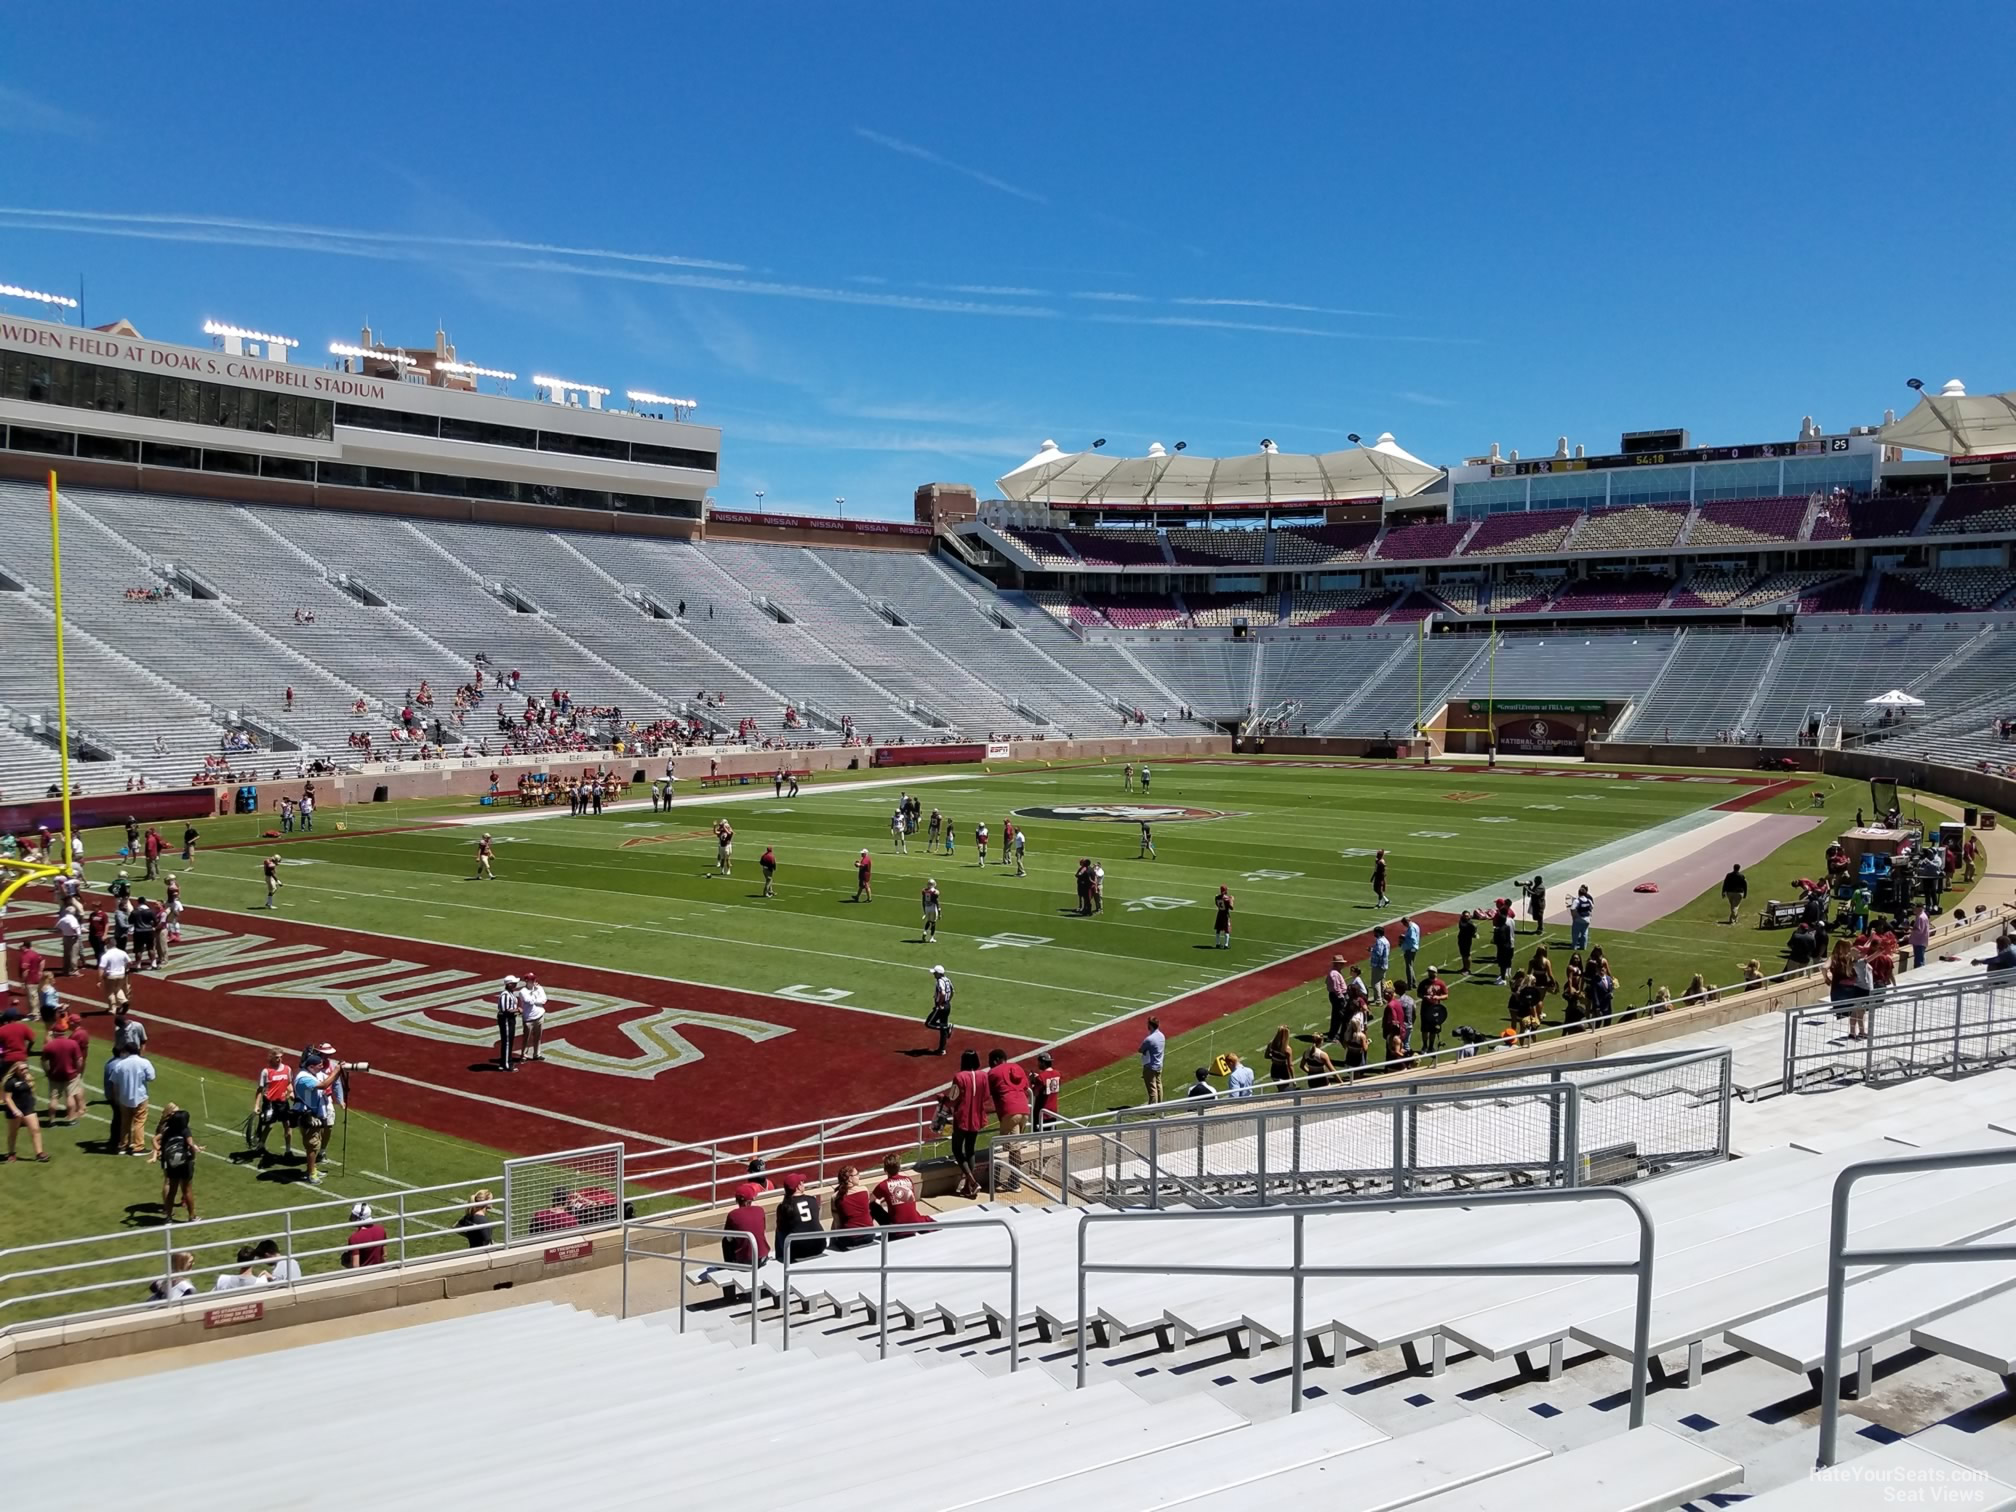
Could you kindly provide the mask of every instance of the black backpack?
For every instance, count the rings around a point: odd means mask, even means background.
[[[163,1140],[161,1159],[162,1168],[167,1171],[180,1172],[192,1163],[193,1153],[190,1142],[186,1135],[177,1133]]]

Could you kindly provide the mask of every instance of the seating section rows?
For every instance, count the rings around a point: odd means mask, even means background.
[[[1797,540],[1804,525],[1810,502],[1805,494],[1707,502],[1700,506],[1684,543],[1690,546],[1740,545]]]

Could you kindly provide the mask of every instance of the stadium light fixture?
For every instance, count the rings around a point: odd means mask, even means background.
[[[1349,433],[1346,438],[1355,445],[1361,444],[1361,436],[1357,433]]]
[[[1923,380],[1915,377],[1907,380],[1905,385],[1909,388],[1922,394],[1924,388],[1924,384]]]
[[[1104,447],[1107,443],[1107,438],[1101,437],[1094,440],[1092,444],[1092,449],[1096,450]]]
[[[26,288],[9,284],[0,284],[0,298],[16,299],[47,304],[58,308],[71,309],[79,308],[79,301],[75,298]]]
[[[259,342],[267,345],[288,348],[299,348],[299,340],[282,335],[257,331],[207,319],[202,328],[204,334],[216,337]]]
[[[1187,450],[1187,442],[1180,441],[1174,444],[1174,450],[1179,453]]]
[[[844,520],[844,506],[846,501],[844,497],[836,496],[834,501],[839,512],[839,518]]]
[[[488,378],[506,382],[515,381],[518,375],[514,372],[490,369],[476,365],[450,361],[436,364],[436,370],[453,375],[475,379]]]
[[[766,491],[762,489],[758,489],[754,491],[754,496],[758,505],[758,510],[759,514],[763,512],[764,508],[764,500],[766,496]]]
[[[606,396],[612,391],[605,387],[559,379],[548,376],[535,375],[532,381],[535,386],[557,392],[580,392],[598,396]]]
[[[327,350],[333,355],[382,361],[398,365],[419,366],[419,359],[394,350],[361,347],[341,342],[331,342]]]

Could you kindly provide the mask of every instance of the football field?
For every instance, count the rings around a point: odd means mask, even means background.
[[[194,867],[172,861],[189,908],[183,947],[134,991],[164,1068],[155,1101],[203,1099],[222,1151],[264,1047],[329,1042],[375,1069],[352,1083],[377,1156],[343,1184],[461,1179],[487,1151],[530,1152],[611,1141],[702,1143],[929,1098],[955,1064],[927,1054],[931,966],[943,965],[956,983],[954,1051],[1054,1047],[1070,1112],[1140,1100],[1132,1053],[1151,1011],[1170,1035],[1169,1095],[1223,1050],[1255,1060],[1277,1023],[1306,1034],[1328,1021],[1320,979],[1334,950],[1362,964],[1371,928],[1414,915],[1426,936],[1421,964],[1452,965],[1454,915],[1548,873],[1551,921],[1576,875],[1624,880],[1646,866],[1670,881],[1657,918],[1624,919],[1645,897],[1599,885],[1595,936],[1616,963],[1620,1005],[1646,1002],[1655,983],[1679,993],[1694,969],[1727,984],[1750,955],[1777,969],[1783,936],[1724,926],[1715,880],[1744,843],[1757,902],[1818,861],[1811,797],[1834,784],[1739,774],[1607,772],[1587,767],[1459,769],[1222,758],[1156,765],[1150,793],[1124,791],[1119,763],[834,777],[779,799],[764,785],[682,796],[670,815],[637,801],[592,817],[460,803],[323,810],[317,834],[267,838],[265,816],[210,821]],[[492,1002],[503,974],[530,970],[550,996],[543,1062],[498,1074]],[[227,1212],[292,1200],[286,1166],[253,1175],[219,1169],[205,1203]],[[889,819],[906,790],[946,817],[958,836],[951,854],[929,850],[922,829],[896,852]],[[1451,1020],[1497,1032],[1506,994],[1486,975],[1454,982]],[[34,1177],[60,1187],[103,1128],[54,1131],[55,1162]],[[1103,910],[1079,914],[1073,876],[1082,857],[1105,866]],[[1237,899],[1230,949],[1215,948],[1211,900],[1222,883]],[[94,891],[118,868],[116,832],[87,841]],[[10,941],[47,936],[47,907],[30,903],[9,924]],[[937,941],[923,938],[919,893],[932,878],[944,897]],[[1027,831],[1026,876],[1000,862],[1006,823]],[[718,872],[712,824],[725,817],[735,828],[733,875]],[[475,843],[486,829],[496,838],[496,880],[475,880]],[[1377,905],[1369,884],[1373,851],[1388,850],[1390,904]],[[279,907],[266,911],[260,861],[281,857]],[[779,857],[775,897],[764,898],[756,859],[768,845]],[[70,1002],[95,1008],[95,981],[83,973],[64,984]],[[873,896],[854,901],[861,850],[872,859]],[[988,865],[977,862],[973,825],[993,831]],[[108,1028],[94,1016],[93,1093]],[[1152,822],[1156,857],[1141,855],[1140,818]],[[1563,960],[1567,929],[1545,933]],[[1540,935],[1520,933],[1521,964]]]

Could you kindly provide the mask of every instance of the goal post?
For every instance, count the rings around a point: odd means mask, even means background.
[[[1413,728],[1415,733],[1434,747],[1446,751],[1451,744],[1450,737],[1460,735],[1485,736],[1487,745],[1495,726],[1495,662],[1498,639],[1496,623],[1494,619],[1489,622],[1487,656],[1487,685],[1482,724],[1451,722],[1459,702],[1463,703],[1465,715],[1474,719],[1478,700],[1445,699],[1433,707],[1428,704],[1425,682],[1425,648],[1427,637],[1427,620],[1418,621],[1415,653],[1416,713]]]

